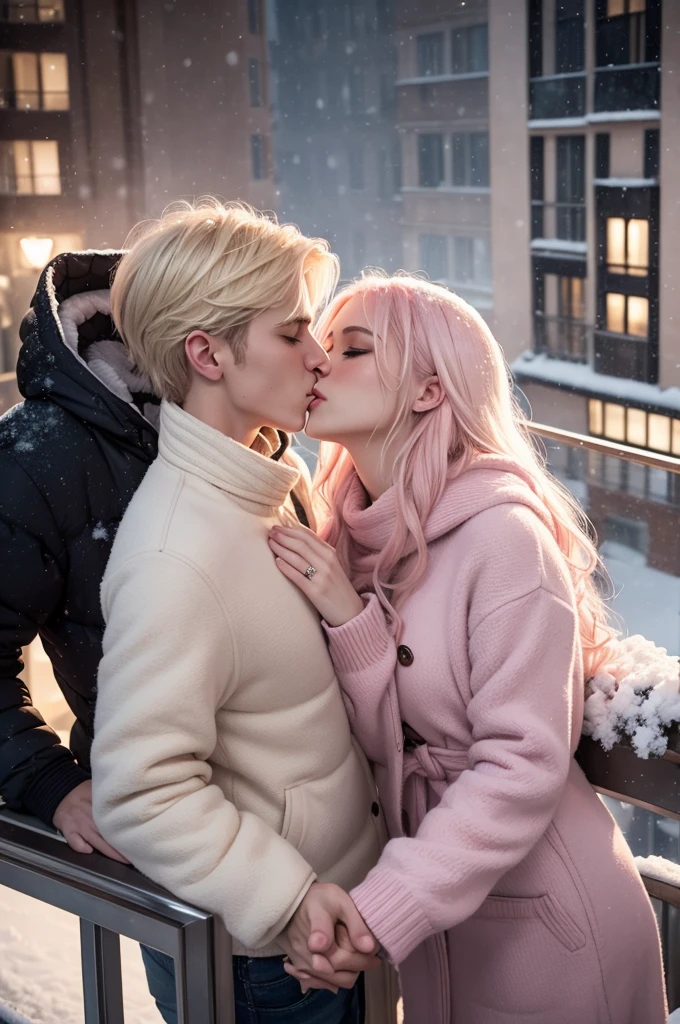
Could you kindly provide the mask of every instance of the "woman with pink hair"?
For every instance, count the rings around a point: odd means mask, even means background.
[[[406,275],[386,278],[371,273],[337,296],[318,327],[333,364],[311,404],[307,432],[322,441],[317,489],[327,516],[323,539],[300,529],[275,528],[269,540],[280,570],[304,592],[322,616],[353,729],[372,763],[391,838],[378,864],[350,895],[388,958],[400,968],[406,1024],[663,1024],[666,1012],[659,940],[654,914],[622,834],[573,759],[581,731],[585,682],[608,658],[612,633],[592,576],[599,563],[585,517],[571,496],[551,477],[534,449],[512,394],[508,366],[486,324],[470,306],[445,289]],[[320,976],[297,973],[308,984],[324,984]]]

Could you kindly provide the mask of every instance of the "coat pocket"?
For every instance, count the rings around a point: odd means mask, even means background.
[[[475,916],[482,919],[497,920],[510,920],[529,919],[540,920],[563,946],[570,952],[575,952],[583,948],[587,942],[585,934],[556,897],[548,893],[534,897],[515,897],[491,895],[486,899]]]

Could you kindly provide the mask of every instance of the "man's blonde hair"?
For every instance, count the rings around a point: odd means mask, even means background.
[[[338,261],[324,239],[304,237],[295,225],[285,225],[243,203],[224,203],[210,196],[193,203],[181,202],[169,206],[158,221],[141,222],[128,237],[125,254],[117,267],[111,290],[112,317],[139,370],[149,377],[158,396],[180,404],[188,393],[189,373],[184,344],[192,330],[202,330],[228,341],[238,362],[244,361],[248,325],[256,316],[274,307],[289,306],[286,318],[312,318],[330,298],[338,280]]]

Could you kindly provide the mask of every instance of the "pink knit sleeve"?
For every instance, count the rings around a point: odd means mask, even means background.
[[[387,757],[386,744],[400,744],[402,733],[397,704],[395,686],[396,644],[388,629],[382,607],[374,594],[364,596],[365,606],[362,612],[339,627],[331,627],[325,622],[324,627],[329,640],[329,650],[341,687],[352,731],[369,759],[384,766]],[[384,722],[392,722],[393,733],[385,735]]]
[[[496,609],[476,626],[469,645],[472,696],[467,709],[473,741],[469,751],[469,766],[446,791],[439,805],[426,815],[414,837],[390,840],[378,864],[351,895],[364,919],[394,962],[399,963],[427,937],[455,926],[473,914],[504,874],[521,862],[541,837],[556,811],[569,770],[574,680],[580,660],[576,616],[571,603],[541,587]]]

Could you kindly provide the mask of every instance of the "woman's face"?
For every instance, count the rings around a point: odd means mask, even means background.
[[[314,391],[321,396],[310,404],[306,433],[316,439],[340,443],[350,449],[363,440],[380,438],[388,433],[396,418],[400,392],[384,389],[380,378],[374,350],[373,333],[364,312],[362,295],[356,294],[344,304],[330,323],[328,337],[319,339],[330,355],[330,375],[320,381]],[[396,377],[398,354],[388,347],[388,371]]]

